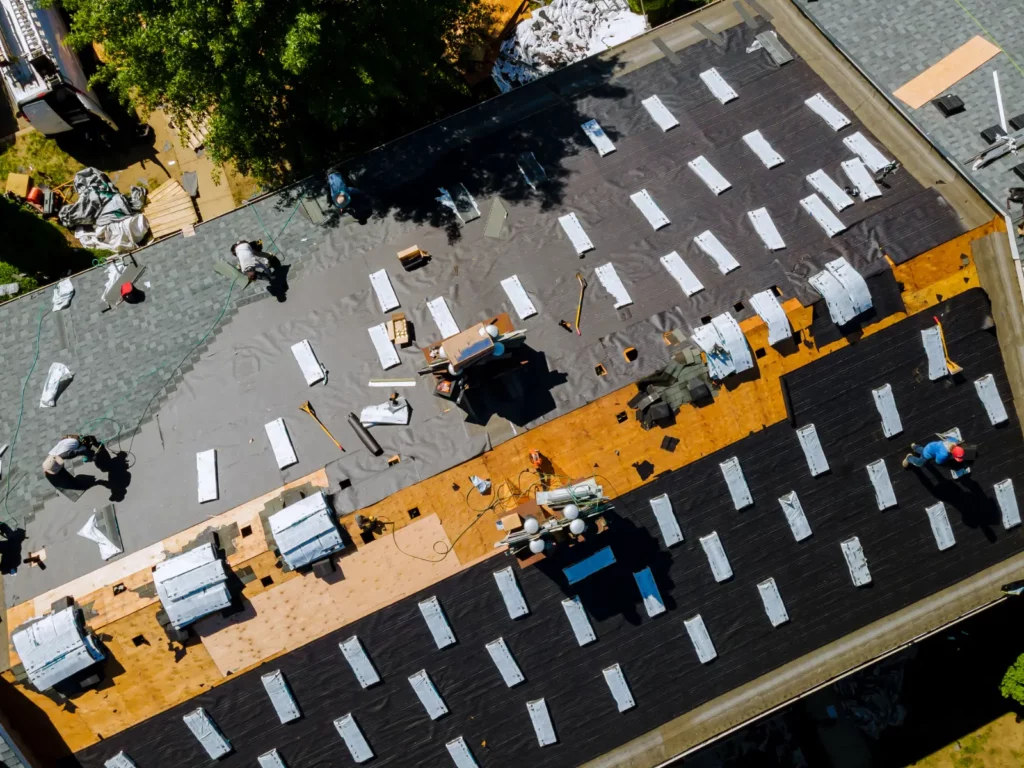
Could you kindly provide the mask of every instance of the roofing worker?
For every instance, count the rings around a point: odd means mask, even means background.
[[[353,207],[353,203],[357,196],[361,194],[357,188],[348,186],[340,173],[333,169],[328,172],[327,178],[329,191],[329,202],[340,212],[356,215]]]
[[[912,465],[916,467],[924,467],[931,461],[940,466],[952,460],[958,463],[963,463],[965,456],[964,448],[954,440],[943,439],[929,442],[924,447],[911,443],[912,454],[908,454],[902,463],[903,468],[907,468]]]
[[[262,243],[258,241],[251,241],[240,240],[231,247],[232,253],[238,261],[238,268],[251,282],[260,277],[270,280],[273,275],[277,259],[262,254]]]
[[[96,448],[100,446],[99,442],[93,435],[84,435],[70,434],[64,436],[50,451],[42,465],[44,474],[49,478],[56,478],[66,471],[64,467],[65,461],[81,455],[86,456],[86,461],[91,461],[95,455]]]

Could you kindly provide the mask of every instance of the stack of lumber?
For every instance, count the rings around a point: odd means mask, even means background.
[[[198,221],[198,215],[192,199],[178,181],[171,179],[160,186],[151,194],[143,211],[149,223],[154,240],[177,232],[185,227],[195,225]]]
[[[203,116],[200,120],[194,120],[190,118],[185,120],[183,125],[179,129],[179,137],[186,146],[194,152],[205,145],[206,137],[209,131],[209,120],[208,116]]]

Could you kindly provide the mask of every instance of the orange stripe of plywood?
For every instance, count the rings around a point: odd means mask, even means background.
[[[894,95],[913,109],[919,108],[958,82],[999,53],[1001,49],[993,43],[980,36],[976,36],[907,83],[894,91]]]

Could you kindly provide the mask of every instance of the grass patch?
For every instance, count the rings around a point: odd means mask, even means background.
[[[90,266],[97,257],[105,258],[108,254],[76,247],[72,234],[55,223],[43,219],[31,210],[4,198],[0,198],[0,270],[0,284],[16,282],[20,285],[19,295],[56,281],[66,275],[78,272]],[[5,188],[8,173],[24,173],[30,176],[34,185],[44,185],[52,188],[71,181],[84,166],[60,148],[55,140],[33,131],[19,136],[0,152],[0,188]],[[16,297],[0,297],[0,302],[11,299]]]
[[[81,170],[84,166],[62,150],[54,140],[34,131],[30,131],[16,138],[14,143],[6,147],[0,155],[0,184],[5,186],[8,173],[25,173],[31,176],[37,186],[41,183],[51,188],[71,181],[77,171]]]
[[[0,197],[0,232],[4,233],[0,241],[0,283],[18,282],[23,293],[53,282],[66,275],[79,272],[91,266],[95,257],[89,250],[73,247],[66,237],[64,230],[44,220],[36,214],[5,198]]]
[[[224,178],[227,183],[232,195],[232,199],[236,208],[241,206],[245,201],[262,192],[264,188],[252,178],[239,174],[232,164],[226,164],[223,166],[224,172]]]

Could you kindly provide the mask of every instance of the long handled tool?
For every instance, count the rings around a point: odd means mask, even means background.
[[[345,450],[339,442],[334,437],[331,433],[318,417],[309,401],[306,401],[299,409],[309,414],[341,451]]]
[[[943,351],[948,372],[951,375],[956,375],[962,371],[962,367],[951,360],[949,356],[943,329],[940,321],[937,316],[932,316],[938,328]]]
[[[581,336],[580,323],[584,294],[587,283],[580,273],[576,272],[576,277],[580,284],[580,292],[575,321],[577,335]]]

